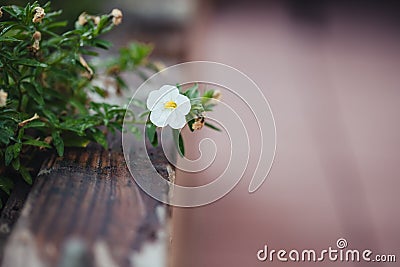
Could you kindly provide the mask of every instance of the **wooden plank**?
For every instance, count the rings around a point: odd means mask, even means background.
[[[6,204],[3,209],[0,216],[0,262],[2,259],[3,249],[7,240],[8,240],[11,230],[19,217],[31,188],[31,186],[25,182],[24,182],[22,178],[17,178],[19,179],[15,179],[15,187],[8,199]]]
[[[68,149],[63,158],[52,156],[43,165],[29,195],[17,224],[13,230],[5,248],[4,258],[2,266],[6,267],[31,266],[105,266],[109,267],[118,266],[139,266],[144,262],[151,260],[151,254],[147,255],[149,250],[158,249],[157,259],[153,266],[165,266],[166,245],[168,241],[165,219],[167,215],[167,207],[148,196],[136,185],[128,170],[122,152],[108,151],[96,147],[89,149]],[[160,150],[153,150],[150,154],[156,169],[167,178],[167,162]]]
[[[3,259],[3,252],[5,244],[8,239],[11,232],[16,222],[19,217],[32,186],[26,183],[21,176],[16,177],[17,174],[15,172],[11,172],[6,174],[8,176],[13,178],[14,184],[14,188],[11,193],[7,201],[2,210],[0,216],[0,263]],[[49,153],[45,151],[40,151],[35,155],[35,160],[28,163],[29,167],[32,171],[33,178],[37,175],[40,170],[41,166],[44,161],[49,155]]]

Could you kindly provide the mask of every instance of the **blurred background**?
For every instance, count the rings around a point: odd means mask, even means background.
[[[199,208],[174,208],[171,256],[171,266],[274,266],[279,265],[310,266],[310,263],[259,262],[255,254],[266,245],[274,249],[324,249],[335,246],[338,238],[346,238],[350,248],[369,249],[375,253],[400,255],[400,215],[397,205],[400,200],[400,128],[399,124],[400,106],[400,6],[397,1],[328,1],[294,0],[290,1],[212,0],[128,0],[106,1],[71,0],[67,1],[53,1],[55,7],[65,9],[65,16],[77,17],[83,10],[89,13],[107,12],[116,6],[124,12],[124,20],[120,29],[108,37],[117,43],[116,48],[132,40],[151,42],[155,45],[154,58],[169,65],[190,60],[208,60],[224,63],[243,71],[255,81],[268,99],[275,117],[277,132],[277,150],[274,164],[266,181],[256,193],[250,195],[247,190],[251,175],[246,173],[238,186],[228,195],[215,203]],[[178,183],[199,184],[216,175],[218,165],[193,176],[178,171]],[[217,143],[224,144],[226,136],[205,129],[195,134],[185,136],[185,142],[195,144],[204,137],[212,136]],[[365,264],[321,262],[317,266],[364,266]],[[189,148],[189,156],[196,157],[197,150]],[[396,266],[396,263],[380,263],[379,266]],[[250,161],[250,169],[255,167],[256,161]]]

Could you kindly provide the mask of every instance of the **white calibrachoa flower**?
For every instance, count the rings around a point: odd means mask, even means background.
[[[190,112],[191,106],[189,98],[181,94],[176,86],[164,85],[159,90],[151,91],[147,99],[147,107],[151,112],[150,117],[150,121],[154,124],[159,127],[163,127],[169,125],[175,129],[179,129],[185,126],[186,122],[185,116]]]

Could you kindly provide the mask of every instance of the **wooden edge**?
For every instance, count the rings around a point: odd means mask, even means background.
[[[151,266],[166,266],[169,240],[169,224],[170,208],[148,196],[137,186],[127,169],[122,153],[114,151],[106,151],[97,147],[87,149],[68,149],[63,158],[51,156],[43,165],[25,204],[21,215],[7,242],[2,266],[33,266],[61,266],[65,267],[80,266],[143,266],[143,262],[151,262]],[[167,179],[174,179],[174,172],[160,149],[154,149],[149,154],[156,169]]]

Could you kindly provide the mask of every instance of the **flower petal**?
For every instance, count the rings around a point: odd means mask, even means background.
[[[162,109],[157,109],[152,111],[150,115],[150,121],[154,124],[159,127],[165,127],[168,123],[168,119],[170,116],[172,112],[172,110],[161,108]]]
[[[147,99],[147,103],[146,104],[148,109],[151,111],[154,109],[155,105],[156,104],[158,99],[159,99],[159,95],[158,91],[151,91]]]
[[[179,129],[184,127],[186,123],[186,120],[185,115],[181,114],[179,111],[175,110],[174,109],[174,113],[173,111],[168,118],[168,123],[171,127],[171,128],[175,129]]]
[[[164,102],[164,99],[168,99],[166,101],[171,100],[168,98],[175,98],[177,94],[178,95],[179,95],[179,91],[176,86],[167,85],[163,85],[159,90],[155,90],[149,93],[146,104],[147,104],[147,108],[151,111],[155,109],[156,105],[160,103],[160,102]]]
[[[191,108],[191,106],[189,98],[184,95],[182,95],[180,94],[176,96],[175,101],[177,104],[176,112],[177,111],[178,111],[183,115],[184,115],[188,114]]]

